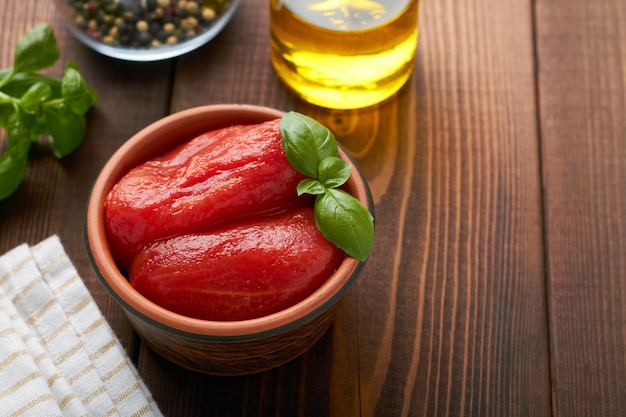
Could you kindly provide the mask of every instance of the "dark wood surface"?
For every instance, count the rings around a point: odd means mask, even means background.
[[[267,0],[244,0],[230,25],[211,43],[179,59],[155,63],[129,63],[106,58],[84,47],[66,31],[52,3],[35,0],[0,1],[0,67],[10,67],[15,42],[37,22],[45,21],[54,26],[63,59],[50,72],[59,76],[66,60],[76,61],[86,79],[99,93],[99,102],[89,114],[87,138],[75,153],[59,162],[43,152],[32,154],[26,179],[16,194],[0,203],[0,254],[23,242],[32,244],[57,233],[85,282],[166,416],[626,416],[626,29],[626,2],[619,0],[435,0],[423,1],[420,18],[420,38],[414,75],[400,94],[378,107],[357,111],[330,111],[306,105],[287,92],[276,79],[269,61]],[[83,228],[89,189],[109,155],[136,131],[171,112],[210,103],[248,103],[304,112],[327,124],[358,161],[370,183],[376,203],[377,233],[374,251],[360,279],[348,294],[331,329],[309,352],[282,367],[256,376],[224,378],[195,374],[162,360],[138,341],[120,308],[100,285],[90,265],[84,245]]]

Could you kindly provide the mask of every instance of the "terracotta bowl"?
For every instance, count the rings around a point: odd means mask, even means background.
[[[253,124],[281,117],[283,112],[270,108],[242,105],[209,105],[179,112],[166,117],[143,129],[119,148],[105,165],[95,183],[89,200],[86,227],[86,244],[93,266],[103,285],[121,306],[140,337],[156,352],[172,362],[191,370],[218,375],[233,375],[257,373],[278,366],[295,358],[311,347],[327,330],[335,317],[338,303],[362,270],[364,264],[348,256],[326,282],[306,299],[282,311],[255,319],[239,321],[210,321],[192,318],[171,312],[146,299],[131,286],[114,262],[108,245],[104,221],[104,200],[113,185],[130,169],[155,156],[206,131],[236,124]],[[340,156],[354,165],[353,173],[345,188],[373,212],[373,204],[366,180],[351,157],[340,146]]]

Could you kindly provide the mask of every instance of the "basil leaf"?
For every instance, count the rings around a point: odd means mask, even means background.
[[[0,157],[0,200],[2,200],[13,194],[20,184],[25,176],[27,165],[27,158],[14,155],[9,151],[5,151]]]
[[[43,23],[37,25],[27,33],[19,40],[15,51],[13,68],[14,72],[22,72],[27,73],[32,72],[50,67],[59,59],[60,53],[52,28],[48,25]]]
[[[15,110],[12,99],[7,103],[0,103],[0,126],[6,127],[8,123],[8,119],[10,116]]]
[[[341,189],[327,188],[324,194],[318,195],[315,202],[315,217],[317,226],[325,238],[351,256],[362,262],[367,259],[373,246],[374,234],[374,224],[372,214],[354,197]]]
[[[298,184],[297,189],[298,197],[304,194],[308,194],[317,195],[325,193],[325,187],[318,180],[310,179],[304,179]]]
[[[15,75],[15,71],[11,68],[7,69],[0,70],[0,88],[4,87],[14,76]]]
[[[36,73],[36,71],[50,67],[58,60],[60,53],[52,28],[46,24],[39,24],[27,33],[19,40],[14,53],[14,67],[0,70],[0,125],[6,129],[6,150],[0,157],[0,200],[8,197],[17,187],[24,177],[30,146],[41,134],[50,135],[50,147],[54,155],[58,158],[65,156],[74,150],[82,140],[86,130],[86,120],[84,115],[97,99],[95,91],[87,85],[77,70],[77,65],[71,61],[67,64],[63,79]]]
[[[90,88],[87,85],[83,78],[77,70],[75,65],[71,63],[68,63],[62,81],[61,89],[63,98],[73,112],[79,115],[84,115],[96,101],[95,92]]]
[[[19,108],[8,117],[6,129],[8,150],[12,154],[14,159],[18,159],[27,158],[27,155],[30,148],[32,139],[35,135],[27,128],[27,123],[24,121],[25,115]]]
[[[350,177],[352,166],[339,157],[328,157],[321,161],[318,167],[319,176],[319,180],[326,188],[335,188],[344,184]]]
[[[17,73],[7,83],[2,86],[1,90],[8,95],[15,97],[20,97],[34,84],[38,82],[42,82],[49,85],[51,87],[52,93],[51,97],[57,98],[61,97],[61,80],[53,77],[37,73]]]
[[[297,186],[298,195],[307,194],[316,195],[314,208],[316,225],[326,239],[351,256],[363,262],[369,257],[374,242],[374,218],[362,203],[350,194],[337,188],[344,184],[350,177],[352,168],[350,164],[338,157],[338,149],[336,141],[330,130],[313,119],[295,112],[289,112],[284,114],[280,124],[281,140],[287,159],[296,170],[310,178],[301,181]]]
[[[280,124],[281,140],[287,158],[291,165],[299,172],[310,177],[318,178],[318,167],[321,161],[328,157],[336,157],[338,154],[338,148],[333,134],[325,127],[310,117],[294,112],[289,112],[284,114]]]
[[[23,114],[20,110],[17,110],[7,117],[7,124],[6,128],[7,138],[7,148],[4,153],[0,156],[0,200],[5,199],[15,191],[23,179],[25,175],[27,165],[28,151],[30,147],[29,133],[26,128],[22,118]]]
[[[86,120],[84,116],[75,114],[66,106],[65,106],[53,112],[47,110],[44,117],[50,138],[50,147],[53,154],[56,158],[61,158],[69,154],[75,150],[81,142],[86,130]]]
[[[51,96],[52,92],[51,88],[48,84],[41,82],[36,82],[24,93],[20,99],[19,103],[23,110],[27,112],[32,114],[37,112],[42,102],[46,100]]]

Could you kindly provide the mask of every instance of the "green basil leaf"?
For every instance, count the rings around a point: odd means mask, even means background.
[[[8,68],[0,70],[0,88],[5,86],[13,77],[15,75],[15,71],[11,68]]]
[[[28,127],[28,124],[24,121],[25,116],[21,110],[17,109],[8,117],[6,129],[8,148],[12,155],[16,159],[27,158],[32,140],[33,134]]]
[[[75,63],[68,63],[62,81],[62,96],[67,104],[73,112],[79,115],[85,114],[94,103],[95,105],[96,97],[95,92],[87,85],[83,78],[77,70]]]
[[[4,200],[16,191],[25,176],[27,165],[27,158],[13,155],[13,153],[7,150],[0,157],[0,200]]]
[[[317,195],[325,193],[325,188],[318,180],[310,179],[304,179],[298,184],[297,189],[298,197],[304,194],[308,194]]]
[[[37,73],[36,71],[50,67],[58,60],[60,53],[52,28],[46,24],[39,24],[27,33],[19,40],[14,53],[14,68],[0,70],[0,125],[6,129],[7,145],[5,152],[0,157],[0,199],[5,198],[12,193],[23,179],[26,168],[30,146],[41,134],[50,135],[50,147],[55,157],[60,158],[72,152],[81,142],[86,130],[86,120],[84,115],[97,99],[95,91],[87,85],[77,70],[77,64],[71,61],[67,64],[63,79]]]
[[[21,97],[34,83],[42,82],[49,85],[52,91],[51,98],[61,98],[61,81],[60,79],[37,73],[17,73],[1,88],[2,92],[14,97]]]
[[[341,189],[327,188],[325,193],[316,197],[314,212],[317,226],[325,238],[351,256],[362,262],[368,258],[373,246],[374,236],[374,223],[372,214],[354,197]]]
[[[30,146],[29,132],[23,120],[23,113],[18,109],[7,117],[6,133],[7,135],[7,148],[4,153],[0,156],[0,201],[11,195],[18,187],[25,175],[27,165],[28,153]]]
[[[46,111],[45,116],[46,125],[50,136],[50,147],[53,154],[56,158],[61,158],[69,154],[75,150],[81,142],[86,131],[86,120],[84,116],[76,114],[67,107],[63,107],[53,112],[51,111]]]
[[[33,72],[50,67],[58,60],[60,53],[52,28],[47,24],[42,23],[37,25],[23,36],[18,42],[15,52],[13,68],[15,72],[22,72],[26,73]]]
[[[344,184],[349,178],[351,174],[352,166],[339,157],[328,157],[321,161],[318,167],[319,176],[319,180],[326,188],[336,188]]]
[[[12,101],[8,103],[4,103],[0,104],[0,126],[6,127],[8,123],[8,119],[10,116],[15,110],[15,108]]]
[[[318,166],[321,161],[328,157],[336,157],[338,154],[337,144],[333,135],[327,128],[310,117],[294,112],[288,112],[283,115],[280,125],[281,137],[281,141],[287,158],[291,165],[299,172],[309,177],[318,178]]]
[[[51,96],[52,92],[51,88],[48,84],[41,82],[36,82],[23,94],[19,101],[19,104],[23,110],[29,113],[33,114],[37,112],[42,102],[46,100]]]
[[[295,112],[284,113],[280,124],[281,140],[287,159],[296,170],[310,178],[301,181],[298,186],[298,195],[307,194],[316,195],[314,210],[317,227],[328,240],[349,255],[363,262],[369,257],[374,242],[374,219],[370,212],[355,197],[338,188],[350,178],[352,166],[338,157],[338,149],[336,141],[330,130],[313,119]]]
[[[62,80],[62,96],[67,99],[72,97],[72,96],[81,92],[84,88],[84,82],[81,76],[76,69],[72,66],[68,65],[65,70]]]

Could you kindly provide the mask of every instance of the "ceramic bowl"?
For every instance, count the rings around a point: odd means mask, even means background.
[[[54,0],[56,7],[69,31],[84,44],[100,53],[114,58],[131,61],[155,61],[167,59],[185,54],[205,44],[215,37],[227,24],[232,18],[242,0]]]
[[[104,198],[116,182],[130,169],[203,132],[236,124],[253,124],[282,117],[282,112],[271,108],[243,105],[210,105],[185,110],[166,117],[141,130],[118,149],[103,168],[95,183],[89,200],[86,227],[86,244],[94,268],[103,285],[121,306],[140,337],[155,351],[168,360],[191,370],[218,375],[235,375],[256,373],[273,368],[296,358],[312,346],[327,330],[335,317],[338,303],[363,269],[364,264],[350,257],[346,257],[335,272],[312,294],[300,302],[284,310],[259,318],[240,321],[210,321],[191,318],[171,312],[151,302],[135,290],[116,266],[107,243],[104,218]],[[373,213],[373,204],[367,183],[357,165],[341,147],[340,156],[354,165],[353,173],[346,186],[346,190],[355,196]]]

